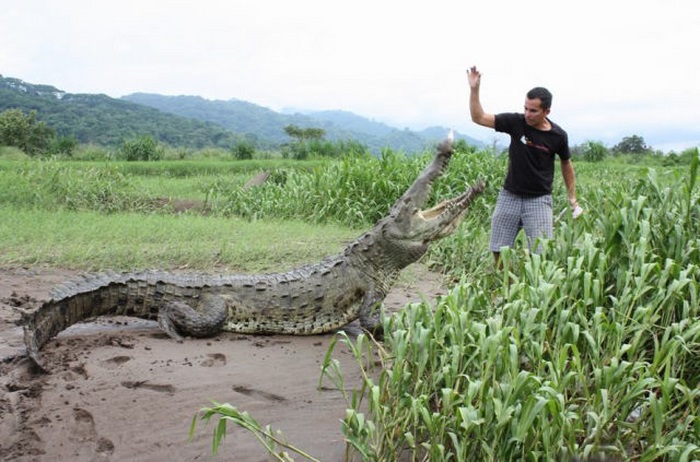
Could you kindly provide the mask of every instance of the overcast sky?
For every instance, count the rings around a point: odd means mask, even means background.
[[[141,0],[39,0],[5,1],[0,11],[0,74],[38,84],[48,84],[70,93],[103,93],[115,98],[137,92],[200,96],[208,99],[249,101],[272,109],[345,110],[400,128],[422,129],[440,124],[488,143],[502,139],[491,130],[473,125],[468,118],[466,68],[475,63],[483,73],[481,99],[487,113],[522,111],[525,92],[535,86],[547,86],[555,96],[550,118],[568,130],[572,145],[592,140],[612,146],[626,136],[639,135],[653,148],[677,151],[700,144],[700,2],[693,0],[480,1],[308,0],[199,0],[195,1]]]

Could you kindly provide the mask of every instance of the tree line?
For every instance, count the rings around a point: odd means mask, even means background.
[[[140,126],[140,130],[122,132],[118,138],[112,135],[113,139],[105,140],[118,147],[118,158],[126,160],[162,160],[164,146],[200,148],[213,145],[226,149],[235,159],[252,159],[258,148],[255,137],[239,136],[221,130],[213,132],[201,132],[202,138],[198,141],[188,138],[192,133],[176,123],[168,130],[163,127],[152,127],[160,135],[157,139],[150,134],[149,126]],[[14,108],[0,112],[0,146],[16,147],[29,156],[60,155],[70,157],[79,144],[86,141],[83,136],[64,135],[45,121],[38,118],[36,109],[28,112]],[[284,132],[292,139],[278,148],[282,157],[301,160],[316,157],[340,157],[346,152],[367,153],[369,149],[358,141],[325,141],[325,129],[313,127],[304,128],[291,124],[284,127]],[[587,141],[571,148],[573,155],[585,161],[597,162],[611,156],[629,155],[639,159],[645,156],[661,157],[666,165],[689,163],[693,156],[694,148],[678,153],[672,152],[667,155],[652,149],[640,135],[629,135],[610,148],[598,141]],[[88,123],[83,118],[76,115],[76,119]],[[115,125],[119,125],[119,121],[111,121]],[[108,119],[101,123],[111,123]],[[80,128],[75,133],[81,133]]]
[[[36,111],[25,112],[20,109],[8,109],[0,113],[0,146],[15,147],[30,156],[61,155],[70,158],[79,144],[79,140],[74,136],[64,136],[59,134],[44,121],[39,121]],[[339,157],[345,153],[352,152],[364,155],[369,152],[367,147],[358,142],[350,141],[324,141],[325,131],[319,128],[301,128],[294,125],[287,125],[284,130],[292,140],[280,147],[281,157],[301,160],[313,157]],[[164,143],[149,134],[134,134],[123,138],[117,145],[116,158],[129,161],[138,160],[150,161],[163,159],[166,146],[181,146],[177,139],[171,143]],[[244,137],[228,138],[222,147],[229,151],[232,157],[240,160],[253,158],[257,148],[255,140]]]

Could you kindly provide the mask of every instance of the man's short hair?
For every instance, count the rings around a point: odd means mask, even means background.
[[[540,99],[542,109],[550,109],[552,102],[552,95],[550,91],[543,87],[535,87],[528,92],[526,96],[531,100],[536,99]]]

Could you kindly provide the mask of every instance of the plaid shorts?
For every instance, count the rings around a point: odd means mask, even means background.
[[[499,194],[492,218],[491,229],[490,248],[491,252],[499,252],[502,247],[512,247],[520,229],[524,229],[527,237],[528,245],[531,251],[537,238],[551,238],[553,234],[552,194],[535,197],[523,197],[502,189]]]

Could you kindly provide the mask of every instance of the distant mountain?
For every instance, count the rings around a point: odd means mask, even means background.
[[[149,135],[169,145],[196,148],[211,146],[230,147],[236,138],[234,134],[215,124],[165,113],[146,106],[108,97],[101,94],[70,94],[49,85],[36,85],[14,78],[5,78],[0,75],[0,112],[9,109],[20,109],[26,112],[36,111],[38,120],[43,121],[60,136],[73,137],[80,143],[92,143],[100,145],[116,145],[135,136]]]
[[[396,129],[385,124],[362,117],[348,111],[334,110],[327,110],[323,111],[315,111],[311,112],[295,111],[314,118],[331,122],[336,125],[355,132],[363,133],[380,138],[387,136]]]
[[[449,129],[441,127],[435,127],[419,132],[400,130],[346,111],[328,111],[281,113],[247,102],[234,99],[226,101],[205,99],[197,96],[166,96],[154,94],[137,93],[123,97],[123,99],[155,108],[170,113],[214,123],[240,134],[257,139],[273,140],[281,144],[290,141],[283,128],[291,124],[304,128],[312,127],[324,129],[328,140],[356,140],[367,146],[375,153],[386,147],[407,152],[420,151],[445,137]],[[483,143],[475,139],[456,134],[456,139],[464,139],[470,144],[481,147]]]
[[[281,145],[291,140],[284,130],[285,126],[292,124],[303,128],[316,127],[326,129],[327,139],[343,139],[350,138],[353,134],[329,123],[324,123],[303,115],[291,115],[281,114],[264,107],[247,102],[233,99],[228,101],[214,100],[207,100],[198,96],[165,96],[156,94],[136,93],[122,97],[123,100],[157,109],[163,112],[215,124],[230,131],[244,136],[256,142],[262,142],[266,144]]]
[[[438,126],[430,127],[420,131],[415,131],[399,130],[386,124],[363,117],[347,111],[333,110],[328,110],[324,111],[319,111],[301,112],[313,118],[329,121],[336,125],[355,132],[371,135],[380,138],[390,140],[396,137],[416,138],[431,141],[442,140],[450,129]],[[455,138],[465,140],[468,144],[479,147],[485,147],[484,143],[468,136],[455,133]],[[284,113],[290,110],[283,110]]]
[[[327,111],[282,113],[248,102],[234,99],[226,101],[205,99],[198,96],[165,96],[156,94],[136,93],[117,99],[101,94],[70,94],[50,85],[32,84],[16,78],[0,76],[0,112],[14,108],[36,112],[38,119],[44,122],[61,136],[76,138],[77,142],[104,145],[117,145],[125,140],[138,136],[149,135],[162,142],[175,147],[201,148],[209,146],[229,147],[242,138],[253,141],[257,147],[265,149],[277,147],[290,141],[283,127],[294,125],[304,128],[322,128],[329,140],[356,140],[376,153],[387,147],[408,153],[421,151],[444,138],[448,128],[434,127],[419,132],[398,129],[346,111]],[[456,139],[465,139],[470,145],[483,146],[480,141],[456,133]]]

